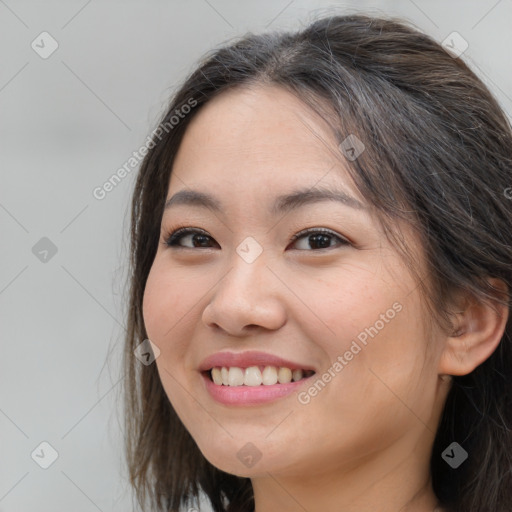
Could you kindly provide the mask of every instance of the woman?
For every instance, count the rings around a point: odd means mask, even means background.
[[[149,510],[175,510],[196,505],[194,499],[204,492],[214,511],[254,511],[509,512],[512,508],[512,326],[509,315],[512,266],[511,202],[506,193],[512,182],[512,135],[510,125],[490,92],[464,63],[427,36],[399,21],[353,15],[322,18],[299,32],[250,35],[210,54],[182,85],[157,129],[137,179],[132,206],[132,275],[126,357],[127,451],[130,476],[140,503],[149,503]],[[147,357],[140,365],[134,351]]]

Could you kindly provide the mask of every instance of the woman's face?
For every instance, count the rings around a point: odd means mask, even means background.
[[[442,400],[437,369],[441,348],[434,337],[427,338],[419,289],[346,174],[344,157],[327,125],[295,97],[275,86],[228,91],[206,104],[188,127],[172,170],[167,199],[184,190],[210,195],[218,210],[201,202],[174,201],[164,212],[158,249],[145,289],[143,311],[148,337],[161,351],[156,363],[164,389],[177,413],[207,459],[223,471],[249,477],[269,474],[294,476],[349,469],[386,452],[388,469],[413,456],[427,462]],[[314,370],[314,376],[288,383],[290,372],[279,367]],[[167,246],[168,235],[181,226],[202,230],[202,234],[186,233]],[[335,192],[345,200],[320,199],[312,193],[319,190]],[[222,366],[229,369],[213,373],[217,383],[210,381],[208,369]],[[300,190],[310,193],[290,200],[278,199]],[[264,353],[255,358],[245,357],[249,351]],[[228,359],[227,354],[243,355],[241,359]],[[223,378],[234,386],[217,384]],[[216,353],[220,359],[204,361]],[[308,228],[311,232],[291,239]]]

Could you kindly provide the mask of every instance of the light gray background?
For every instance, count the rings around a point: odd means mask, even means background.
[[[0,300],[0,512],[134,511],[123,465],[119,417],[119,359],[123,332],[128,234],[128,204],[136,169],[102,200],[94,199],[92,189],[102,185],[141,146],[155,125],[169,96],[203,53],[225,40],[248,31],[296,27],[316,13],[358,11],[398,15],[408,19],[441,42],[455,30],[470,44],[463,56],[491,88],[508,114],[512,111],[511,23],[512,0],[446,1],[396,0],[341,2],[294,0],[237,1],[233,0],[115,1],[86,0],[44,1],[0,0],[0,227],[1,231]],[[43,30],[49,32],[60,46],[48,59],[42,59],[30,46]],[[58,459],[47,469],[40,468],[30,455],[45,440],[58,452]],[[31,249],[44,236],[57,247],[57,253],[42,263]],[[40,462],[50,452],[38,449]]]

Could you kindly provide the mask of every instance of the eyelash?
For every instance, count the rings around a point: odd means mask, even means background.
[[[192,234],[202,234],[210,238],[206,231],[197,228],[179,227],[171,231],[165,238],[164,245],[168,247],[182,249],[200,249],[200,247],[197,248],[180,246],[176,244],[185,236]],[[294,235],[288,242],[292,243],[307,235],[318,234],[325,234],[330,236],[339,240],[341,246],[346,246],[351,245],[351,242],[332,231],[324,228],[309,228]],[[336,247],[326,247],[328,248],[313,249],[306,252],[316,252],[328,249],[332,249]]]

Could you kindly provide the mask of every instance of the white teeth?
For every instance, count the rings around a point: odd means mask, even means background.
[[[278,382],[277,369],[275,366],[266,366],[263,371],[262,374],[262,381],[264,385],[273,385],[277,383]]]
[[[244,372],[241,368],[237,367],[230,367],[229,370],[228,376],[228,380],[229,386],[240,386],[244,384]]]
[[[262,382],[262,375],[260,370],[257,366],[253,366],[245,369],[244,378],[244,384],[247,386],[259,386]]]
[[[278,380],[280,384],[283,384],[288,383],[292,381],[292,372],[289,368],[281,367],[278,372]]]
[[[252,366],[244,369],[239,367],[214,367],[211,371],[211,378],[216,385],[233,386],[255,386],[266,385],[285,384],[298,381],[309,376],[314,373],[308,370],[296,369],[292,370],[286,367],[266,366],[262,367]]]

